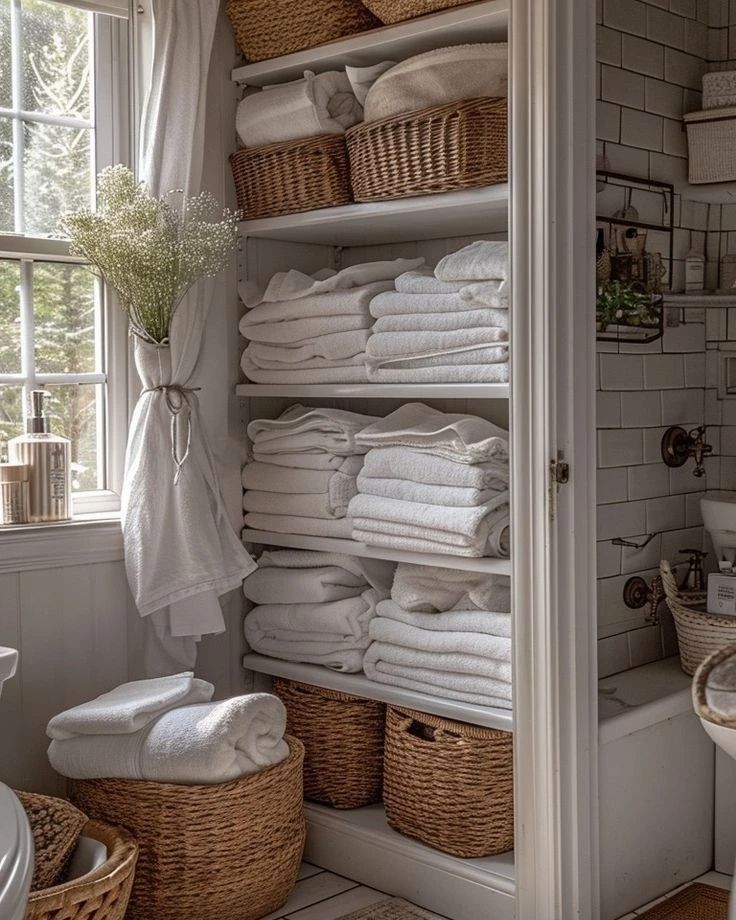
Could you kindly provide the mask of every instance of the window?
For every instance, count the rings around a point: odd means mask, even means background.
[[[0,459],[6,459],[7,440],[22,432],[29,391],[40,387],[48,391],[52,430],[71,438],[75,512],[118,509],[127,416],[127,336],[123,313],[115,308],[105,288],[79,260],[71,257],[58,225],[65,210],[94,205],[96,173],[110,163],[128,162],[127,24],[112,0],[65,2],[57,0],[0,0]]]

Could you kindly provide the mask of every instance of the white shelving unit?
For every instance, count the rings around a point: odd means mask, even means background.
[[[288,397],[286,398],[371,399],[379,398],[415,400],[434,399],[486,399],[509,400],[510,388],[507,384],[371,384],[282,385],[252,384],[236,385],[236,395],[245,398]]]

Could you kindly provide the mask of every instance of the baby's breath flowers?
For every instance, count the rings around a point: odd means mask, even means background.
[[[236,241],[237,229],[236,216],[228,210],[222,210],[214,197],[206,192],[187,199],[181,192],[170,192],[160,198],[152,197],[143,184],[137,183],[131,171],[122,165],[103,169],[98,178],[96,212],[79,211],[66,214],[61,225],[69,237],[72,253],[88,260],[94,269],[116,292],[129,317],[133,333],[153,344],[167,344],[172,317],[185,294],[199,278],[216,274],[226,266]]]

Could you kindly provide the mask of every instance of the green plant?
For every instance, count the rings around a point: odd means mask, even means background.
[[[651,294],[641,292],[636,290],[627,283],[619,281],[611,281],[599,286],[597,294],[596,317],[601,331],[606,331],[609,325],[646,326],[656,325],[657,315]]]

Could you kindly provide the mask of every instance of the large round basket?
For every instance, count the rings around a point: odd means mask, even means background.
[[[26,813],[33,836],[34,852],[34,862],[32,890],[45,889],[55,885],[63,878],[66,867],[73,853],[82,830],[87,822],[87,817],[69,802],[59,798],[16,790],[14,791]]]
[[[438,193],[505,182],[508,177],[507,128],[507,99],[499,97],[473,99],[450,103],[354,126],[346,132],[353,192],[356,201],[370,201]]]
[[[284,679],[275,679],[273,691],[286,705],[289,731],[305,744],[304,795],[306,799],[341,809],[355,808],[379,802],[382,798],[385,707],[382,703]]]
[[[73,799],[90,815],[103,816],[129,828],[140,844],[140,857],[126,920],[257,920],[282,906],[296,883],[305,840],[305,825],[302,795],[303,744],[294,738],[288,738],[290,754],[281,764],[227,784],[191,786],[111,779],[76,781],[73,785]]]
[[[89,821],[82,830],[83,836],[96,840],[105,845],[108,854],[105,863],[87,874],[71,881],[31,893],[27,907],[26,920],[121,920],[125,917],[134,878],[138,848],[136,841],[124,830],[96,821]]]
[[[452,855],[462,857],[480,857],[493,855],[513,849],[514,842],[513,815],[513,757],[511,733],[468,725],[421,713],[389,707],[387,712],[384,775],[384,799],[387,821],[394,829]]]
[[[684,593],[680,591],[670,565],[667,561],[661,561],[660,571],[667,604],[673,616],[678,642],[682,670],[689,675],[694,675],[700,664],[711,654],[727,645],[736,643],[736,618],[711,614],[702,609],[706,599],[706,594]]]
[[[251,220],[289,214],[345,204],[352,201],[348,155],[344,137],[340,135],[323,135],[305,140],[289,141],[255,148],[241,147],[230,158],[236,190],[239,213],[242,220]]]
[[[449,8],[468,4],[471,0],[363,0],[365,6],[385,24],[392,24]]]
[[[236,40],[248,60],[255,62],[287,54],[345,37],[382,25],[360,0],[228,0],[225,10],[232,25]]]

